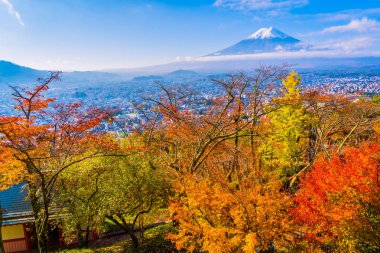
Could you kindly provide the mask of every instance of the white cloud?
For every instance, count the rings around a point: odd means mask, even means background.
[[[364,32],[376,30],[380,30],[380,23],[375,20],[365,17],[361,19],[355,19],[351,20],[347,25],[334,26],[323,29],[321,33],[325,33],[324,34],[328,33],[345,32],[349,31]]]
[[[317,50],[321,49],[338,50],[343,50],[347,52],[352,52],[360,50],[364,50],[372,47],[376,43],[376,39],[369,37],[354,37],[350,39],[345,39],[331,40],[323,42],[321,42],[318,46],[314,46],[313,49],[317,49]]]
[[[20,25],[24,26],[25,24],[22,19],[19,13],[9,1],[10,0],[0,0],[0,3],[8,10],[9,14],[10,14],[15,17]]]
[[[214,2],[214,6],[219,7],[228,8],[230,9],[243,11],[256,10],[281,9],[287,9],[299,7],[308,4],[308,0],[281,0],[277,1],[269,0],[217,0]]]
[[[301,15],[301,17],[312,18],[316,18],[320,21],[324,22],[339,21],[348,20],[359,19],[362,17],[370,16],[375,15],[379,15],[380,13],[380,8],[371,8],[367,9],[352,9],[346,10],[330,13],[322,13],[310,15],[310,14]]]
[[[195,57],[189,56],[178,56],[175,58],[177,62],[178,60],[179,62],[184,61],[191,61],[195,59]]]
[[[360,50],[348,50],[340,48],[338,50],[338,44],[336,49],[322,50],[311,50],[289,51],[282,51],[263,53],[252,54],[236,55],[207,56],[203,57],[195,58],[191,61],[200,62],[213,62],[235,60],[252,60],[275,59],[283,59],[306,58],[314,58],[318,57],[329,58],[362,57],[367,56],[380,56],[380,51],[376,52],[368,52]],[[355,42],[352,43],[355,44]]]

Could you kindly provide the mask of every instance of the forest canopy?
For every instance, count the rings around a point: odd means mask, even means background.
[[[295,72],[281,67],[262,67],[250,73],[231,74],[227,78],[213,80],[221,92],[200,105],[195,96],[196,91],[177,85],[161,85],[161,93],[135,108],[144,120],[134,132],[106,132],[102,125],[118,122],[114,111],[96,108],[88,109],[81,103],[59,104],[54,99],[43,96],[52,84],[59,79],[59,73],[52,73],[47,79],[40,79],[33,89],[13,88],[15,116],[0,116],[0,188],[4,190],[21,182],[26,183],[33,212],[35,231],[39,252],[48,252],[48,233],[51,223],[60,224],[67,241],[76,240],[84,247],[88,247],[90,232],[104,233],[106,225],[112,224],[130,236],[134,252],[140,252],[144,226],[164,220],[171,223],[172,229],[166,233],[163,240],[170,242],[172,251],[203,252],[378,252],[380,239],[380,188],[379,175],[380,161],[379,118],[380,106],[378,97],[368,97],[361,94],[330,94],[320,90],[302,90],[302,77]],[[58,220],[50,218],[52,213],[58,214]]]

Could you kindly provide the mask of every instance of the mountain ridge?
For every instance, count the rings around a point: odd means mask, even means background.
[[[231,46],[206,56],[236,55],[251,54],[268,52],[285,51],[295,51],[305,49],[300,40],[290,36],[273,27],[263,27],[258,30],[246,38]]]
[[[22,66],[9,61],[1,60],[0,61],[0,83],[2,84],[13,85],[18,84],[21,82],[25,83],[26,82],[32,82],[36,80],[36,79],[40,77],[44,77],[46,75],[47,71],[33,69],[33,68]]]
[[[279,38],[284,39],[291,36],[289,36],[284,33],[273,27],[269,27],[269,28],[264,27],[262,28],[261,28],[254,33],[247,37],[247,39],[262,39]]]

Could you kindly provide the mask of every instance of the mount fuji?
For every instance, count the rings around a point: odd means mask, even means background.
[[[231,55],[235,55],[252,54],[269,52],[284,51],[296,51],[307,48],[301,42],[301,41],[286,34],[273,27],[265,28],[265,27],[258,30],[254,33],[245,39],[229,47],[208,55],[209,56]]]

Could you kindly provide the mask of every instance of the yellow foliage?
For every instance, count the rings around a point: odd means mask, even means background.
[[[181,190],[177,196],[171,199],[170,209],[174,221],[178,222],[178,234],[171,234],[169,238],[174,241],[178,249],[185,249],[189,251],[197,250],[211,252],[234,252],[239,249],[248,252],[254,252],[254,249],[267,249],[273,243],[280,247],[286,243],[282,236],[290,230],[290,224],[286,217],[286,211],[289,206],[290,200],[286,194],[280,191],[281,183],[277,178],[268,178],[268,184],[252,185],[252,178],[240,184],[240,189],[232,188],[228,182],[223,182],[188,174],[184,176],[181,184],[176,186]]]
[[[25,177],[24,172],[25,174],[24,166],[21,162],[14,158],[13,153],[10,149],[0,149],[0,191],[4,190],[8,188],[14,184],[21,182]]]
[[[266,125],[266,129],[264,129],[267,137],[260,148],[260,152],[264,159],[264,163],[274,168],[278,168],[281,172],[281,178],[287,178],[296,174],[305,164],[305,159],[308,142],[307,138],[308,122],[308,116],[305,108],[302,103],[299,86],[300,84],[300,76],[295,72],[290,72],[288,76],[282,80],[283,86],[283,96],[273,100],[279,108],[268,115],[269,121]]]
[[[283,92],[285,97],[290,97],[294,99],[296,98],[300,98],[300,95],[301,89],[299,88],[298,87],[300,83],[301,77],[296,72],[292,71],[293,72],[290,72],[288,76],[282,80],[283,87],[284,85]]]

